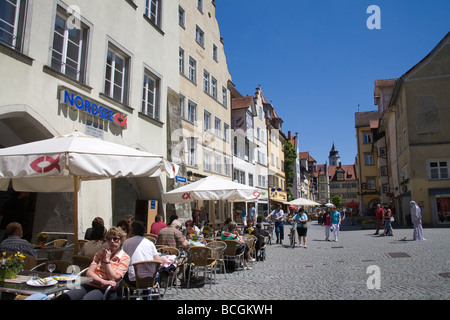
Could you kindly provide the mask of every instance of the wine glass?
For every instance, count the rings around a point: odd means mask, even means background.
[[[56,264],[52,263],[49,263],[47,267],[50,273],[50,278],[52,277],[52,273],[56,268]]]

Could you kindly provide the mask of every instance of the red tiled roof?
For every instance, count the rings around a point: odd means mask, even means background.
[[[338,166],[328,166],[328,172],[330,180],[334,180],[333,179],[336,173],[337,169],[341,167],[344,171],[344,179],[345,181],[349,181],[356,180],[355,167],[354,165],[341,165],[340,167]]]
[[[237,109],[248,108],[252,105],[251,104],[253,97],[251,96],[247,96],[245,97],[237,98],[233,98],[232,101],[232,109]]]

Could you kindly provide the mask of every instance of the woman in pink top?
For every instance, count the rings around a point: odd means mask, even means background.
[[[330,212],[330,208],[327,208],[325,214],[324,219],[323,217],[323,222],[322,226],[326,227],[325,228],[325,234],[326,238],[325,241],[330,241],[329,239],[330,235],[331,221]]]

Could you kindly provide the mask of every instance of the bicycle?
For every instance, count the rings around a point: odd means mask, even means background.
[[[295,248],[296,242],[296,224],[294,221],[291,226],[290,233],[289,231],[290,246],[293,248]]]

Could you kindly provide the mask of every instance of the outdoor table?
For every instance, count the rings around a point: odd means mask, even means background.
[[[73,248],[58,247],[50,246],[46,247],[38,246],[34,248],[34,250],[39,257],[39,253],[43,253],[46,255],[47,255],[48,260],[54,260],[55,253],[58,252],[63,252],[69,249],[69,250]]]
[[[46,272],[26,271],[21,271],[15,279],[7,279],[0,283],[0,292],[14,293],[27,295],[31,295],[37,293],[42,293],[48,295],[54,294],[65,290],[69,290],[75,286],[75,282],[65,281],[58,281],[56,284],[48,286],[29,286],[26,282],[31,279],[31,276],[35,274],[42,278],[50,277],[50,273]],[[84,276],[80,276],[78,285],[81,285],[92,281],[92,278]],[[52,276],[57,276],[60,274],[53,273]]]

